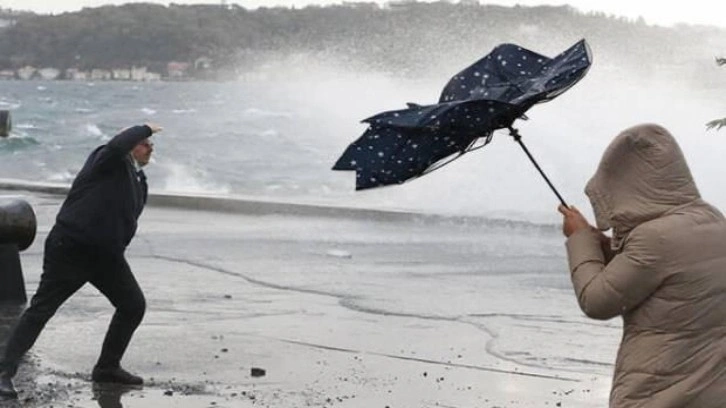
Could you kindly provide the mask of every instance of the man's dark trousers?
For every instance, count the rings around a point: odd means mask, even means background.
[[[142,319],[145,311],[145,298],[124,257],[123,252],[105,251],[100,248],[75,242],[54,227],[49,234],[45,242],[45,249],[41,281],[28,309],[24,312],[6,346],[5,355],[0,365],[0,371],[7,371],[12,377],[16,372],[21,358],[33,345],[47,322],[64,302],[88,281],[109,299],[116,309],[105,338],[97,366],[107,368],[118,367],[132,336]]]

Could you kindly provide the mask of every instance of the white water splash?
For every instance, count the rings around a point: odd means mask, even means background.
[[[86,133],[92,136],[99,138],[103,140],[107,140],[110,138],[95,124],[90,123],[85,125],[85,129]]]
[[[195,170],[178,163],[167,163],[164,164],[164,169],[167,173],[166,177],[163,181],[163,190],[182,193],[228,194],[230,193],[230,187],[210,181],[210,177],[204,172],[200,170]]]
[[[36,125],[31,123],[20,123],[12,126],[15,128],[18,129],[36,129],[40,128]]]
[[[48,180],[54,182],[61,182],[65,183],[72,182],[75,177],[75,174],[68,170],[58,173],[50,174],[52,175],[48,176]]]

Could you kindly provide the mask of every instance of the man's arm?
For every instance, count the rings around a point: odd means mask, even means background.
[[[161,131],[160,126],[149,124],[134,126],[125,129],[115,136],[102,148],[101,148],[93,159],[93,166],[102,166],[106,163],[125,158],[137,144],[157,132]]]
[[[128,154],[139,143],[152,135],[152,131],[150,127],[146,125],[139,126],[130,127],[122,131],[108,142],[107,147],[116,151],[114,153],[122,156]]]

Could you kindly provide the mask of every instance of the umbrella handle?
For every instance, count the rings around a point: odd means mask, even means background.
[[[509,127],[510,134],[514,139],[521,147],[535,167],[539,172],[554,193],[557,197],[562,205],[569,208],[567,204],[538,164],[522,141],[518,129],[512,128],[514,127]]]

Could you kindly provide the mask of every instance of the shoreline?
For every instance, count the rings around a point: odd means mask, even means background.
[[[403,209],[379,209],[360,206],[341,205],[322,202],[313,202],[305,200],[289,200],[260,196],[197,194],[149,191],[148,206],[228,213],[255,215],[323,216],[325,217],[398,222],[416,222],[432,224],[447,223],[465,224],[474,226],[481,225],[500,227],[522,227],[535,228],[544,231],[558,230],[559,226],[555,224],[531,222],[531,221],[471,215],[459,215],[423,212]],[[66,184],[39,182],[24,180],[0,178],[0,191],[38,193],[65,197],[71,186]]]

